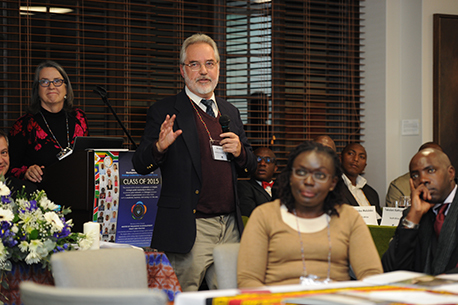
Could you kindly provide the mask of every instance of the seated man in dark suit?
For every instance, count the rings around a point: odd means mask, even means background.
[[[9,164],[10,166],[9,150],[7,134],[2,130],[0,130],[0,178],[6,178],[4,182],[6,186],[10,189],[12,199],[15,198],[18,192],[19,192],[24,188],[27,195],[33,192],[37,189],[36,185],[28,181],[21,180],[12,176],[8,176]]]
[[[254,155],[255,153],[257,160],[257,168],[250,180],[238,181],[237,185],[241,211],[242,216],[250,216],[255,207],[266,202],[272,201],[272,190],[273,182],[272,178],[277,168],[276,161],[276,157],[272,150],[265,147],[255,149]]]
[[[367,154],[365,149],[360,143],[349,143],[343,150],[341,154],[341,162],[343,173],[342,178],[345,186],[342,186],[341,191],[343,202],[355,206],[375,206],[377,212],[380,217],[381,211],[378,193],[371,187],[367,184],[367,180],[361,176],[367,164]]]
[[[386,207],[396,207],[395,202],[399,200],[401,196],[410,196],[410,174],[408,171],[407,173],[393,180],[390,184],[387,192],[386,199]],[[426,148],[433,148],[438,150],[443,151],[442,147],[436,143],[432,142],[427,142],[420,146],[419,151]]]
[[[406,270],[436,275],[455,269],[458,262],[458,199],[456,195],[457,187],[455,180],[455,170],[446,154],[439,150],[431,148],[427,148],[419,151],[412,159],[409,166],[411,195],[411,207],[403,211],[403,217],[400,221],[393,239],[390,243],[389,248],[382,258],[382,264],[385,272],[399,270]]]

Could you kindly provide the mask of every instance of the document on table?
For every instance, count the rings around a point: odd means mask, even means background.
[[[376,305],[397,303],[406,304],[434,305],[445,304],[458,304],[458,295],[450,295],[439,293],[425,291],[405,290],[385,290],[381,291],[364,291],[342,292],[338,292],[334,294],[318,295],[307,297],[286,299],[281,303],[287,305],[291,304],[300,305],[331,305],[329,304],[342,305],[352,304],[361,305]]]

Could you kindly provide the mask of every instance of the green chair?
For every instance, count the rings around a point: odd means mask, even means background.
[[[249,217],[247,216],[242,216],[242,218],[244,226],[245,227],[249,219]]]
[[[397,227],[395,226],[382,226],[368,225],[368,227],[370,231],[376,247],[381,258],[388,248],[391,240],[394,235],[395,231]]]

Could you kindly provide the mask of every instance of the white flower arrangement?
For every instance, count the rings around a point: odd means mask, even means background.
[[[12,263],[23,262],[30,264],[42,263],[43,268],[49,267],[50,258],[53,253],[63,251],[78,250],[76,249],[85,250],[90,248],[96,236],[79,233],[72,233],[71,228],[73,225],[71,220],[66,221],[64,216],[72,211],[68,209],[63,209],[49,200],[44,191],[37,191],[28,198],[24,193],[19,191],[15,199],[11,198],[9,188],[0,180],[0,268],[2,277],[0,281],[4,281],[5,272],[10,271],[12,267]]]

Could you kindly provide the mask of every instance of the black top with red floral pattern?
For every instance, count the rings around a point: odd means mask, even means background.
[[[18,119],[11,128],[9,135],[10,173],[12,176],[23,179],[28,167],[35,164],[46,167],[58,161],[57,155],[61,150],[59,144],[64,148],[68,147],[65,109],[57,113],[51,113],[42,108],[40,110],[43,116],[39,112],[35,115],[28,113]],[[80,108],[74,108],[72,112],[67,112],[68,120],[70,144],[73,145],[74,138],[78,136],[88,136],[88,132],[87,119],[85,113]],[[59,143],[56,142],[49,129],[51,129],[54,135]],[[49,128],[48,128],[42,116],[46,118]]]

